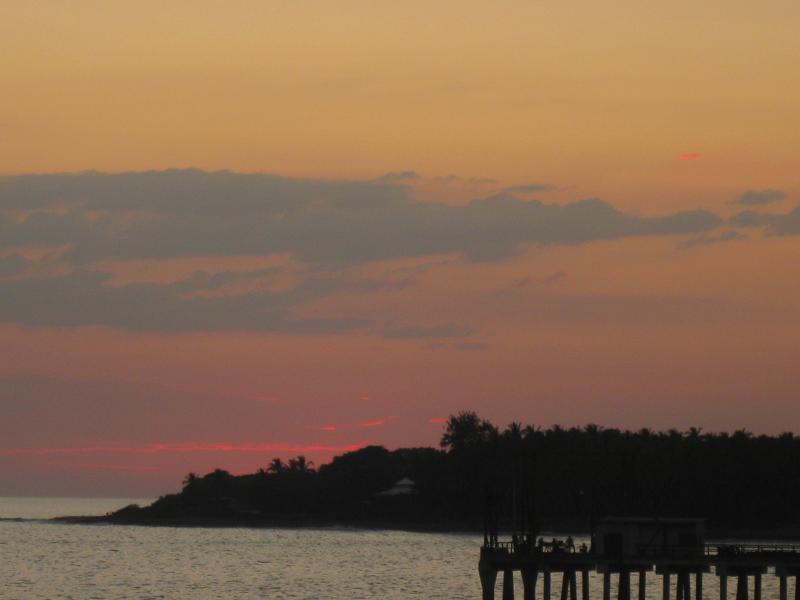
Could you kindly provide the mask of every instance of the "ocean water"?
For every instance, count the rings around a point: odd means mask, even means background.
[[[0,521],[0,599],[84,600],[145,599],[185,600],[260,599],[370,600],[375,599],[478,600],[481,596],[477,565],[481,536],[470,534],[439,534],[333,528],[311,529],[177,528],[104,525],[66,525],[46,521],[50,517],[68,514],[103,514],[137,499],[42,499],[0,498],[0,518],[23,518]],[[763,600],[778,599],[777,579],[767,574],[763,583]],[[661,600],[660,578],[648,575],[648,600]],[[705,598],[719,598],[716,576],[705,576]],[[599,576],[590,577],[591,599],[602,599]],[[560,580],[553,575],[553,600],[560,596]],[[516,598],[522,598],[521,580],[516,574]],[[498,576],[496,598],[501,599],[502,576]],[[729,581],[729,598],[735,597],[735,581]],[[632,578],[632,593],[636,595],[636,577]],[[540,583],[536,597],[543,596]]]

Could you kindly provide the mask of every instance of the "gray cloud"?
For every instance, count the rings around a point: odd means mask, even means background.
[[[107,174],[32,175],[0,178],[0,250],[8,253],[0,265],[0,321],[36,326],[103,325],[141,331],[244,330],[304,333],[372,330],[388,338],[450,339],[473,335],[473,328],[459,324],[385,326],[348,315],[316,315],[313,303],[337,294],[360,293],[403,288],[413,280],[349,280],[342,269],[376,261],[453,254],[472,261],[505,259],[527,245],[577,244],[635,236],[701,234],[719,226],[721,219],[704,210],[686,211],[660,217],[643,217],[625,213],[596,198],[562,205],[520,200],[507,192],[458,206],[416,201],[401,182],[416,176],[412,171],[391,174],[390,180],[341,182],[192,170],[154,172]],[[198,273],[171,284],[141,283],[115,286],[96,263],[111,260],[260,256],[286,252],[307,265],[312,275],[291,289],[278,292],[263,291],[256,282],[283,273],[284,266],[249,272]],[[15,249],[38,246],[65,247],[58,269],[38,273]],[[249,293],[225,294],[225,287],[243,282]],[[443,262],[434,260],[414,268],[420,272]]]
[[[0,257],[0,278],[18,275],[24,272],[33,262],[18,254],[11,254],[11,255]]]
[[[371,325],[370,321],[349,317],[297,317],[292,313],[295,308],[338,292],[367,292],[385,288],[392,285],[373,281],[351,282],[340,279],[312,277],[287,291],[273,293],[260,291],[232,296],[203,296],[190,293],[218,288],[226,282],[246,277],[240,273],[224,273],[211,276],[199,273],[187,279],[168,284],[143,283],[115,286],[109,285],[110,275],[102,272],[78,270],[70,274],[57,277],[20,279],[0,281],[0,320],[38,327],[102,325],[140,331],[190,331],[245,330],[299,333],[334,333],[363,329]],[[258,270],[253,276],[264,274]]]
[[[519,185],[506,188],[506,192],[513,193],[528,193],[543,192],[552,191],[556,188],[550,185],[533,183],[535,184]]]
[[[454,174],[450,174],[445,176],[438,176],[433,179],[436,181],[447,183],[464,183],[474,185],[494,185],[499,183],[499,181],[493,178],[487,177],[464,177]]]
[[[687,249],[695,247],[742,240],[747,239],[747,237],[740,233],[734,230],[726,230],[716,234],[703,234],[689,238],[680,244],[679,247]]]
[[[403,171],[389,172],[380,177],[377,181],[386,182],[398,182],[419,180],[420,176],[418,173],[412,170]]]
[[[541,283],[550,284],[555,283],[562,280],[567,277],[567,273],[563,271],[557,271],[544,278]]]
[[[481,342],[450,342],[440,341],[427,344],[423,347],[424,350],[431,351],[449,350],[468,351],[474,352],[477,351],[484,351],[489,349],[489,344]]]
[[[703,324],[763,320],[778,322],[797,318],[797,310],[772,307],[766,308],[719,296],[663,293],[558,293],[547,290],[533,295],[519,296],[507,295],[499,298],[495,309],[509,318],[521,318],[530,323],[618,323],[663,326],[667,324]]]
[[[477,342],[460,342],[455,344],[455,348],[460,350],[471,351],[483,351],[488,349],[489,345],[485,343]]]
[[[775,215],[771,215],[750,210],[746,210],[736,214],[728,220],[728,223],[733,226],[745,228],[762,227],[771,223]]]
[[[750,190],[746,191],[736,198],[729,203],[744,206],[761,206],[782,200],[786,198],[785,193],[779,190],[766,189],[768,190]]]
[[[518,288],[522,288],[530,286],[555,284],[568,276],[564,271],[556,271],[544,277],[536,277],[530,276],[514,280],[512,283],[512,287]]]
[[[65,258],[78,264],[111,259],[257,255],[288,251],[304,261],[351,263],[436,254],[458,253],[472,260],[499,259],[514,253],[523,244],[572,244],[632,236],[699,233],[720,225],[719,217],[701,209],[652,218],[629,215],[598,199],[584,200],[562,205],[520,200],[506,193],[459,206],[414,201],[403,187],[383,182],[338,182],[282,178],[274,176],[191,170],[116,174],[38,175],[0,178],[0,211],[42,210],[11,219],[7,214],[0,223],[0,245],[5,248],[25,245],[62,244],[71,246]]]
[[[777,215],[767,229],[767,233],[771,235],[800,235],[800,206],[798,206],[788,213]]]
[[[386,328],[383,332],[383,337],[391,339],[414,339],[418,338],[427,339],[437,339],[466,337],[474,334],[474,329],[455,324],[449,323],[430,326],[394,326]]]
[[[387,270],[387,273],[392,274],[401,274],[416,275],[424,273],[436,268],[448,265],[453,264],[454,260],[434,260],[411,266],[394,267]]]
[[[775,215],[767,228],[768,235],[800,235],[800,205],[793,210],[781,215]]]
[[[741,212],[729,219],[729,223],[734,226],[751,228],[756,227],[764,227],[766,235],[777,236],[781,236],[800,235],[800,205],[787,213],[765,213],[751,210]]]
[[[522,290],[526,290],[539,288],[543,286],[551,286],[561,281],[567,277],[567,273],[563,271],[557,271],[545,276],[527,276],[513,280],[510,285],[504,286],[494,292],[494,296],[502,296],[511,293],[516,293]]]

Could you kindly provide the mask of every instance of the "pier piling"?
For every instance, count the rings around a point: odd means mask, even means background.
[[[523,594],[524,600],[535,600],[536,592],[536,585],[538,573],[537,569],[533,568],[523,568],[521,572],[523,584]]]
[[[737,576],[737,591],[736,600],[749,600],[748,589],[748,578],[746,574],[742,573]]]
[[[577,574],[575,570],[570,570],[570,600],[577,600]]]
[[[679,577],[682,590],[682,595],[681,593],[682,600],[691,600],[691,574],[687,571],[681,572]]]
[[[582,570],[582,600],[589,600],[589,574],[588,570]]]
[[[551,600],[551,573],[546,569],[543,574],[543,600]]]
[[[495,569],[481,566],[479,569],[482,591],[482,600],[494,600],[494,592],[497,575],[497,571]]]
[[[626,570],[621,570],[619,574],[618,589],[618,600],[630,600],[630,572]]]
[[[509,569],[505,569],[503,576],[503,600],[514,600],[514,587],[513,570]]]
[[[639,570],[638,589],[638,600],[646,600],[646,571],[642,570]]]

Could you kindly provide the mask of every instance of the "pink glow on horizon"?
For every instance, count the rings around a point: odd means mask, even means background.
[[[124,472],[129,473],[148,473],[162,471],[162,467],[143,465],[133,465],[111,464],[80,462],[60,461],[50,461],[49,465],[66,467],[76,469],[98,471]]]
[[[702,153],[693,152],[685,153],[680,155],[678,160],[687,161],[691,161],[698,160],[702,157]]]
[[[360,427],[367,428],[383,426],[387,423],[385,419],[378,420],[362,422],[357,425]]]
[[[448,418],[435,417],[429,419],[429,423],[434,424],[444,424],[448,422]]]
[[[328,425],[330,426],[324,426],[320,428],[323,431],[329,431],[329,432],[338,430],[336,426]]]
[[[295,445],[282,443],[262,444],[238,444],[183,442],[185,443],[169,443],[151,444],[140,446],[113,446],[61,447],[21,448],[4,449],[0,450],[0,456],[45,456],[56,455],[111,454],[150,454],[173,453],[262,453],[273,452],[284,453],[288,452],[311,453],[315,452],[328,453],[348,452],[360,449],[369,444],[363,442],[340,446],[333,446],[316,444],[304,445]]]

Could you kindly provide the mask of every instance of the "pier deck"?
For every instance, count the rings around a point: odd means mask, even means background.
[[[481,550],[479,569],[484,600],[494,600],[497,575],[503,573],[503,600],[514,600],[513,571],[519,571],[522,575],[524,600],[533,600],[536,596],[537,581],[541,575],[543,600],[551,600],[552,588],[551,574],[559,574],[561,583],[560,598],[564,600],[590,600],[588,577],[591,571],[603,574],[603,600],[610,600],[612,575],[618,577],[617,600],[631,600],[631,575],[638,575],[638,599],[644,600],[646,593],[646,573],[653,571],[662,578],[662,600],[670,600],[672,575],[676,577],[675,600],[703,600],[703,574],[712,573],[719,578],[720,600],[728,600],[728,577],[736,577],[736,600],[750,600],[750,588],[753,600],[762,600],[762,576],[770,572],[779,578],[780,600],[787,600],[788,578],[795,577],[794,600],[800,600],[800,544],[726,544],[712,543],[689,547],[659,545],[638,547],[634,553],[614,555],[585,552],[572,552],[556,547],[492,540],[485,543]],[[578,574],[582,584],[578,590]]]

